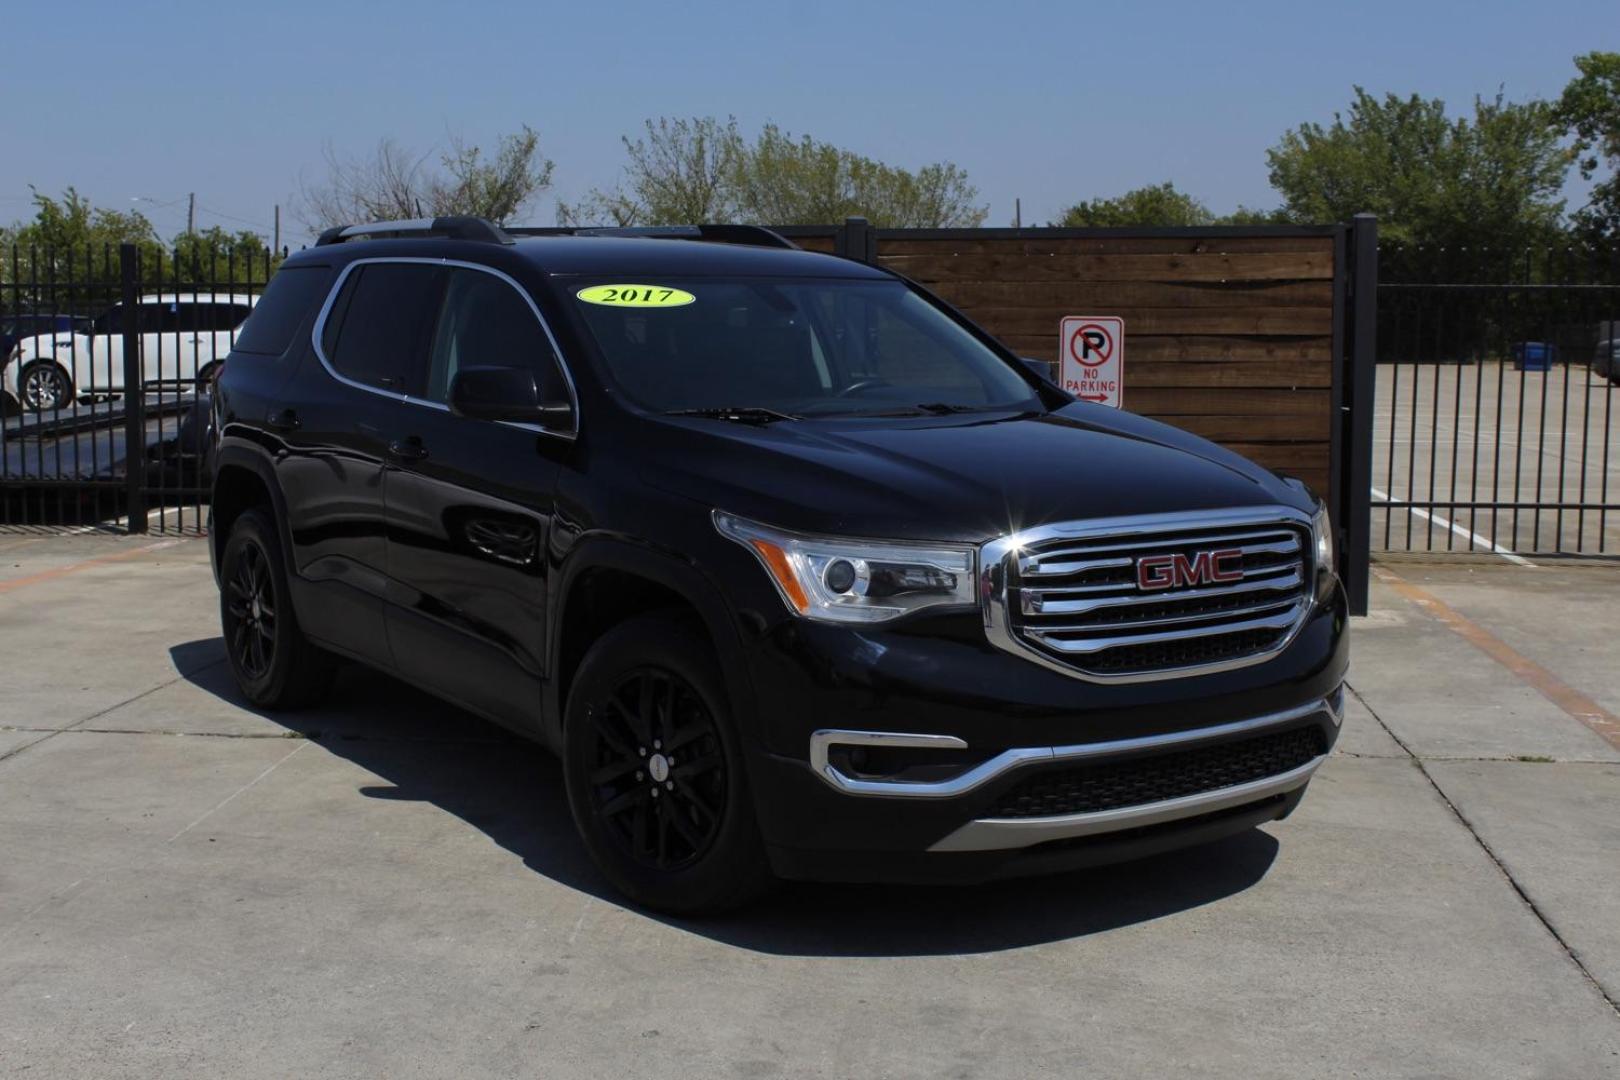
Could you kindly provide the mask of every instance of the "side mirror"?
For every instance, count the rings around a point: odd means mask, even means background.
[[[1044,381],[1050,383],[1055,383],[1053,365],[1048,361],[1025,357],[1020,357],[1022,363],[1032,372]]]
[[[538,384],[532,371],[520,367],[465,367],[455,374],[450,385],[448,406],[453,414],[473,419],[532,423],[551,428],[569,429],[573,418],[573,408],[568,402],[542,402]]]

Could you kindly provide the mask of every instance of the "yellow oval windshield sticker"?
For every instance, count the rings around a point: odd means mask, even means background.
[[[696,298],[689,292],[664,286],[637,284],[614,284],[589,287],[578,291],[576,295],[583,302],[599,305],[644,308],[669,307],[682,306],[694,302]]]

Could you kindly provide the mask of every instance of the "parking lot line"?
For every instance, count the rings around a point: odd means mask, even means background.
[[[1589,697],[1563,681],[1551,671],[1515,650],[1505,642],[1428,591],[1408,581],[1386,567],[1374,565],[1373,573],[1404,597],[1513,673],[1533,689],[1604,739],[1613,747],[1620,750],[1620,719]]]
[[[1455,533],[1464,537],[1511,562],[1525,566],[1535,566],[1530,560],[1470,530],[1453,522],[1441,515],[1415,507],[1407,507],[1408,512],[1423,519],[1427,519]],[[1375,487],[1370,489],[1372,497],[1384,503],[1392,501],[1388,493]]]

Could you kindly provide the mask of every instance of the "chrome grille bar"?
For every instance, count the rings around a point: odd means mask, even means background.
[[[1030,615],[1078,614],[1100,609],[1214,599],[1251,592],[1297,589],[1302,581],[1301,571],[1296,564],[1288,567],[1266,567],[1266,572],[1287,571],[1284,577],[1264,578],[1230,586],[1147,593],[1136,592],[1090,599],[1051,599],[1051,594],[1072,592],[1076,590],[1057,588],[1019,590],[1023,614]]]
[[[1029,529],[982,546],[980,595],[987,633],[993,644],[1065,674],[1095,682],[1126,682],[1174,678],[1258,663],[1281,651],[1296,636],[1314,606],[1310,515],[1290,507],[1272,506],[1057,523]],[[1152,556],[1151,568],[1138,562]]]
[[[1233,623],[1188,627],[1183,629],[1134,635],[1076,639],[1059,638],[1056,634],[1066,632],[1061,628],[1044,628],[1028,631],[1028,636],[1057,651],[1067,654],[1088,655],[1124,646],[1162,643],[1263,629],[1285,629],[1295,621],[1299,613],[1297,605],[1276,615]]]
[[[1245,554],[1270,551],[1289,552],[1301,550],[1300,538],[1279,529],[1260,532],[1211,536],[1183,536],[1166,539],[1144,538],[1140,541],[1102,546],[1068,546],[1052,548],[1023,556],[1020,560],[1020,573],[1026,576],[1062,574],[1078,572],[1083,563],[1074,564],[1078,569],[1069,569],[1066,564],[1049,562],[1054,559],[1071,556],[1088,556],[1116,551],[1146,552],[1159,547],[1230,544],[1238,541],[1263,540],[1269,543],[1243,548]],[[1135,559],[1125,558],[1124,564],[1129,565]]]
[[[1029,631],[1098,633],[1164,626],[1179,626],[1219,620],[1231,621],[1274,611],[1280,607],[1291,607],[1298,601],[1294,596],[1265,599],[1243,606],[1202,611],[1182,612],[1167,616],[1067,625],[1060,623],[1045,623],[1030,625]]]

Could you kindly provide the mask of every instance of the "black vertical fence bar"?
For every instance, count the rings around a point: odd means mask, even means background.
[[[1407,304],[1403,301],[1394,305],[1395,317],[1392,330],[1386,339],[1393,343],[1391,350],[1393,360],[1389,380],[1391,390],[1389,439],[1384,493],[1386,503],[1396,499],[1395,475],[1400,393],[1400,350],[1404,342],[1402,331],[1405,321]],[[1385,507],[1384,548],[1390,548],[1396,511],[1391,507]],[[1378,332],[1381,340],[1386,340],[1383,322],[1381,319]]]
[[[123,454],[125,489],[125,509],[130,533],[144,534],[148,531],[143,463],[145,439],[145,397],[142,391],[143,361],[142,353],[141,314],[139,302],[141,263],[139,246],[125,243],[119,247],[120,284],[122,312],[124,440]]]
[[[1340,416],[1349,429],[1345,432],[1344,466],[1348,474],[1341,486],[1345,503],[1339,507],[1344,554],[1342,563],[1350,609],[1353,614],[1364,614],[1368,611],[1373,423],[1376,390],[1378,274],[1377,220],[1372,215],[1358,215],[1353,221],[1350,241],[1352,258],[1349,377],[1347,381],[1346,409]]]
[[[1484,362],[1483,342],[1476,337],[1470,344],[1470,353],[1468,362],[1473,373],[1474,395],[1473,421],[1470,451],[1469,488],[1470,513],[1469,530],[1469,549],[1474,550],[1476,539],[1480,537],[1478,525],[1478,489],[1480,446],[1480,433],[1483,405],[1483,393],[1484,373],[1481,366]]]

